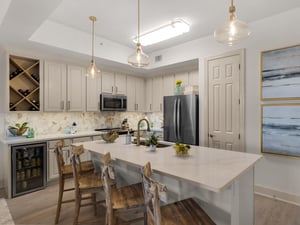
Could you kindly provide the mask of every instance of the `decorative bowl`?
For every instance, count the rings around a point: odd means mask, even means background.
[[[190,148],[190,146],[185,144],[177,143],[174,145],[173,146],[174,150],[175,148],[176,153],[178,156],[182,156],[187,155]]]
[[[118,137],[119,136],[117,132],[113,131],[110,131],[104,134],[101,134],[102,139],[108,143],[111,143],[115,141]]]

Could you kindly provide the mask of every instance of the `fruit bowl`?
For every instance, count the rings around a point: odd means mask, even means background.
[[[185,144],[177,143],[174,145],[173,146],[174,150],[175,149],[177,155],[180,156],[184,156],[188,155],[188,152],[190,148],[190,146]]]
[[[102,139],[108,143],[113,143],[118,137],[119,136],[117,132],[113,131],[110,131],[104,134],[101,134]]]

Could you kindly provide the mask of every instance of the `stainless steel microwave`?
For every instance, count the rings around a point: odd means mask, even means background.
[[[114,95],[108,94],[101,94],[100,97],[100,110],[103,111],[126,111],[127,109],[127,96]]]

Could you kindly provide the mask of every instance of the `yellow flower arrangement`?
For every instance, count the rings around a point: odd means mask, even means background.
[[[180,85],[182,82],[182,80],[178,80],[180,79],[176,80],[176,85]]]
[[[175,150],[177,155],[184,155],[188,154],[188,152],[190,148],[190,146],[186,144],[179,143],[175,143],[175,145],[173,145],[173,147]]]

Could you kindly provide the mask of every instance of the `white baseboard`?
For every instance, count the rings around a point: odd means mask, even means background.
[[[255,194],[261,195],[289,203],[300,206],[300,196],[290,193],[280,191],[267,187],[256,185],[255,184],[254,192],[255,190]]]

